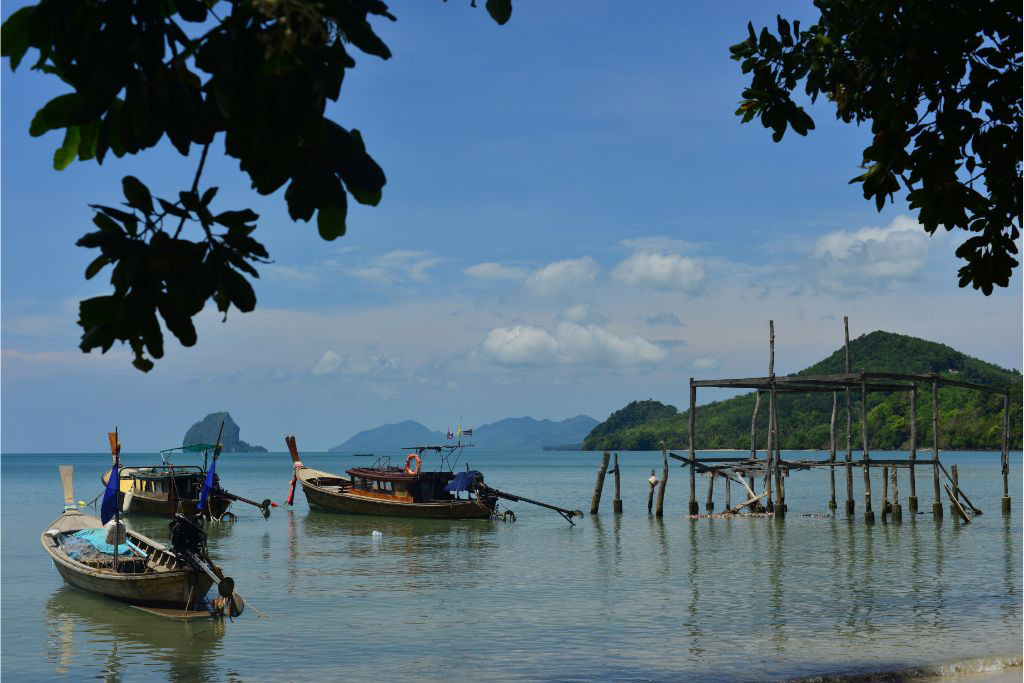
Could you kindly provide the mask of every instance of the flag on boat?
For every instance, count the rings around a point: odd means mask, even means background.
[[[217,450],[213,456],[207,475],[200,492],[199,500],[196,506],[198,510],[204,509],[208,500],[209,494],[213,487],[215,472],[215,467],[217,459]]]
[[[115,432],[108,433],[108,438],[110,443],[113,461],[112,467],[104,493],[103,500],[101,504],[101,521],[104,525],[114,517],[118,506],[119,480],[119,459],[120,445],[116,429]]]
[[[473,428],[468,428],[464,430],[462,430],[462,434],[466,436],[472,436],[473,434]]]
[[[104,525],[114,517],[118,502],[119,465],[116,461],[111,470],[105,490],[101,507],[101,521]]]
[[[452,440],[453,438],[453,434],[449,427],[447,434],[447,440]]]
[[[456,437],[460,439],[463,432],[461,425],[462,424],[460,424],[457,430]]]

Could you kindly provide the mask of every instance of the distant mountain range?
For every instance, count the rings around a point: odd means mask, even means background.
[[[472,438],[463,438],[463,442],[472,442],[476,447],[492,450],[541,450],[560,446],[578,450],[584,438],[599,422],[585,414],[560,421],[538,420],[531,417],[509,418],[474,428]],[[412,446],[442,444],[448,443],[445,433],[431,430],[418,422],[408,420],[394,424],[387,424],[361,432],[329,450],[333,452],[343,451],[362,452],[392,451]]]
[[[931,373],[979,384],[1010,387],[1010,448],[1019,449],[1022,444],[1022,374],[969,356],[945,345],[905,335],[876,331],[850,341],[851,367],[856,372]],[[583,449],[657,450],[663,441],[669,448],[684,448],[688,443],[688,412],[656,401],[635,401],[615,412],[586,436]],[[1001,397],[963,388],[945,387],[938,389],[940,448],[968,450],[1000,448],[1003,414]],[[828,449],[832,396],[828,394],[805,394],[780,397],[778,408],[781,448]],[[750,449],[750,432],[755,396],[750,393],[697,407],[696,447]],[[900,449],[909,446],[909,414],[907,393],[876,393],[868,395],[868,435],[873,449]],[[918,448],[931,446],[932,411],[928,387],[918,393]],[[795,374],[827,374],[844,372],[846,355],[841,347],[827,358]],[[860,423],[859,400],[854,396],[852,434],[855,448],[859,448]],[[840,417],[837,424],[837,441],[845,446],[845,407],[841,398]],[[767,411],[763,404],[759,413],[758,432],[762,440],[767,429]]]

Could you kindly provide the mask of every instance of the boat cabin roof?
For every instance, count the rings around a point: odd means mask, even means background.
[[[390,466],[388,467],[366,467],[352,468],[346,471],[350,476],[364,478],[369,480],[388,481],[412,481],[417,479],[423,474],[430,474],[436,477],[452,476],[448,473],[442,472],[437,472],[410,474],[403,467]]]

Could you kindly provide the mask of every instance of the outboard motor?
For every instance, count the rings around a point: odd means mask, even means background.
[[[199,558],[205,557],[206,539],[206,534],[202,527],[202,520],[199,514],[191,517],[178,513],[173,516],[169,525],[171,546],[175,553],[186,557],[195,556]]]

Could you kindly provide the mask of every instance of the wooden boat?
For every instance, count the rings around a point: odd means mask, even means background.
[[[78,588],[120,600],[133,605],[164,609],[171,616],[177,612],[225,609],[225,601],[208,603],[205,597],[214,583],[218,584],[222,597],[229,596],[234,604],[230,608],[234,615],[241,612],[241,599],[233,590],[233,583],[209,558],[205,545],[205,534],[196,524],[199,519],[172,522],[172,541],[182,539],[170,549],[136,531],[124,530],[119,520],[114,521],[115,528],[120,527],[124,542],[115,545],[102,542],[106,528],[98,518],[79,512],[73,497],[71,465],[60,465],[60,472],[65,498],[64,512],[41,533],[41,544],[66,582]],[[186,522],[195,529],[181,529]]]
[[[456,475],[450,472],[426,472],[419,469],[395,467],[384,464],[349,469],[347,478],[306,467],[299,458],[294,437],[285,437],[292,457],[295,478],[301,485],[310,506],[333,511],[354,514],[441,519],[487,519],[493,515],[495,499],[486,499],[476,496],[460,499],[453,494],[443,491]],[[419,458],[428,449],[441,449],[442,447],[416,447]]]
[[[220,487],[219,476],[214,472],[213,486],[208,499],[208,505],[200,511],[198,507],[200,493],[206,479],[211,455],[216,459],[219,454],[217,447],[207,444],[196,444],[160,451],[162,464],[149,466],[129,466],[120,468],[118,504],[121,513],[163,516],[200,514],[211,519],[219,520],[224,516],[232,502],[236,500],[254,505],[267,517],[273,504],[269,499],[259,503],[232,494]],[[175,465],[170,462],[171,455],[179,451],[185,453],[197,453],[202,455],[203,465]],[[108,483],[111,472],[109,468],[100,478],[105,487]]]
[[[346,471],[348,478],[307,467],[300,460],[294,435],[285,438],[293,463],[293,476],[288,504],[293,504],[296,482],[300,485],[311,507],[342,513],[432,519],[486,519],[496,516],[498,498],[535,504],[557,511],[571,523],[573,516],[582,516],[582,512],[568,510],[500,491],[485,485],[481,472],[426,471],[421,469],[422,457],[429,452],[450,455],[465,445],[411,447],[404,467],[391,466],[385,456],[370,467],[355,467]],[[465,499],[459,496],[465,491]]]

